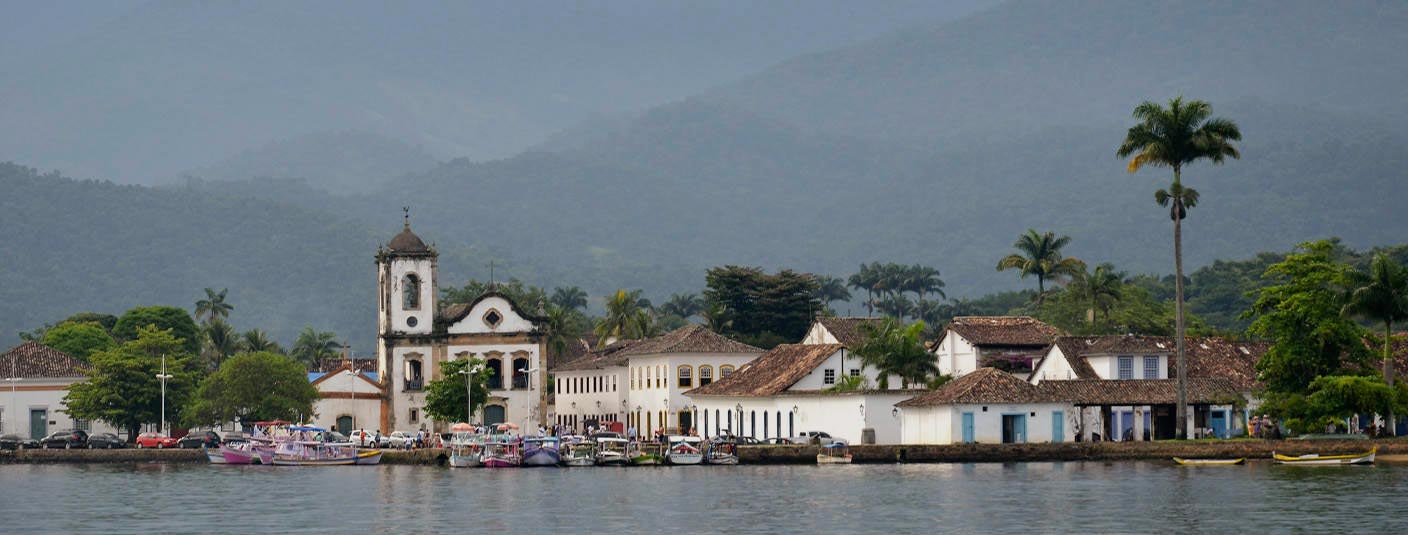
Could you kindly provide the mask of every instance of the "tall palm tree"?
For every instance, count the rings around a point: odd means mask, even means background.
[[[599,346],[604,346],[611,340],[638,339],[644,335],[651,323],[649,309],[642,306],[641,290],[629,291],[622,289],[607,298],[605,303],[606,313],[594,328],[594,332],[599,338]]]
[[[1075,292],[1090,304],[1088,321],[1091,325],[1095,324],[1097,310],[1103,314],[1103,320],[1108,321],[1110,310],[1122,297],[1123,282],[1126,274],[1116,270],[1112,263],[1100,263],[1093,272],[1082,272],[1073,278],[1069,289]]]
[[[240,350],[246,352],[268,352],[281,354],[284,352],[277,342],[271,340],[265,332],[259,329],[251,329],[241,335],[239,343]]]
[[[218,318],[227,318],[233,307],[233,306],[225,302],[228,291],[227,287],[216,293],[212,288],[207,287],[203,289],[206,295],[204,299],[197,300],[195,304],[195,314],[198,319],[204,318],[207,322]]]
[[[565,309],[578,310],[585,308],[588,303],[588,296],[586,292],[577,286],[572,286],[568,287],[561,287],[555,288],[550,300],[552,304]]]
[[[1383,322],[1384,334],[1383,374],[1385,382],[1390,386],[1394,385],[1395,376],[1394,357],[1391,344],[1393,323],[1408,319],[1408,270],[1383,253],[1379,253],[1374,256],[1368,273],[1356,271],[1351,272],[1351,290],[1343,310],[1345,314]],[[1385,419],[1389,435],[1393,434],[1396,428],[1395,416],[1391,409]]]
[[[902,268],[903,278],[902,288],[906,291],[915,292],[919,301],[923,301],[928,294],[935,293],[941,298],[947,297],[943,290],[945,283],[940,277],[940,271],[935,268],[918,264]]]
[[[310,326],[306,326],[300,333],[293,346],[289,356],[311,369],[316,367],[322,359],[335,357],[342,345],[335,340],[336,335],[332,332],[322,332],[316,331]]]
[[[859,326],[864,338],[860,346],[853,350],[865,365],[873,367],[878,371],[877,385],[881,390],[889,388],[889,375],[895,375],[901,378],[903,388],[909,388],[909,384],[922,384],[938,373],[936,357],[924,348],[923,341],[924,322],[917,322],[908,326],[893,318],[886,318],[878,325],[866,323]]]
[[[577,331],[577,323],[573,319],[574,310],[556,303],[547,306],[546,315],[546,344],[550,354],[557,358],[561,357],[573,340],[579,337],[581,333]]]
[[[1000,260],[996,267],[996,271],[1019,270],[1020,277],[1035,276],[1038,282],[1037,302],[1041,302],[1045,294],[1045,281],[1067,276],[1073,276],[1085,270],[1085,264],[1081,260],[1071,257],[1064,257],[1061,251],[1072,239],[1068,236],[1056,237],[1053,232],[1039,233],[1033,229],[1028,229],[1013,245],[1020,252],[1012,254]]]
[[[861,263],[857,272],[849,277],[847,282],[850,287],[859,290],[864,290],[867,295],[866,303],[867,309],[867,315],[873,315],[874,309],[874,294],[877,286],[880,282],[881,272],[880,274],[881,266],[877,261],[870,264]]]
[[[817,285],[817,289],[814,296],[828,308],[833,301],[846,301],[851,299],[851,295],[846,285],[845,281],[838,277],[823,275],[814,275]]]
[[[701,312],[704,307],[703,302],[697,293],[677,293],[671,295],[668,301],[660,306],[660,312],[664,314],[672,314],[684,318],[688,318]]]
[[[1169,167],[1173,172],[1173,180],[1169,188],[1155,191],[1155,201],[1159,206],[1168,208],[1173,225],[1175,268],[1175,325],[1178,393],[1176,434],[1179,439],[1187,437],[1187,403],[1181,221],[1199,200],[1197,191],[1181,184],[1181,169],[1202,158],[1221,165],[1227,157],[1238,159],[1240,154],[1232,142],[1241,140],[1241,133],[1236,123],[1228,119],[1211,117],[1212,107],[1206,102],[1199,100],[1184,101],[1181,96],[1169,100],[1167,108],[1151,101],[1145,101],[1135,108],[1132,116],[1140,122],[1128,129],[1125,139],[1117,150],[1117,157],[1130,157],[1127,170],[1132,174],[1144,166]]]
[[[203,334],[202,353],[211,370],[217,370],[225,359],[235,354],[239,347],[239,339],[233,327],[218,317],[213,317],[206,323]]]

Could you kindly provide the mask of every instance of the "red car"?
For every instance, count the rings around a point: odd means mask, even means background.
[[[156,448],[160,449],[177,446],[178,440],[159,433],[153,432],[140,433],[136,440],[137,448]]]

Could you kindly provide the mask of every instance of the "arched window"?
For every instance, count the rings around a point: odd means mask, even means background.
[[[513,369],[513,389],[529,389],[529,374],[527,371],[529,368],[529,360],[526,358],[516,358],[512,361]]]
[[[715,409],[714,414],[714,434],[719,436],[720,432],[720,411],[717,409]]]
[[[677,386],[680,388],[691,388],[693,385],[693,369],[687,365],[680,365],[677,370],[678,375],[677,380]]]
[[[502,359],[496,358],[488,358],[486,361],[486,367],[489,371],[489,375],[487,383],[490,390],[501,390],[503,387],[503,382]]]
[[[405,379],[404,390],[409,391],[418,391],[423,389],[424,381],[423,366],[418,354],[407,355],[408,358],[405,363]]]
[[[757,424],[756,411],[749,411],[749,430],[752,435],[757,435]],[[766,417],[765,422],[766,424]]]
[[[637,387],[637,373],[638,369],[633,366],[630,370],[631,376],[630,388],[633,392]]]
[[[419,277],[413,273],[409,273],[404,276],[402,284],[403,298],[403,309],[408,310],[416,310],[420,308],[420,296],[421,290]]]
[[[666,373],[666,366],[662,364],[657,366],[658,374],[657,372],[656,388],[664,388]]]
[[[725,378],[732,374],[734,370],[734,366],[730,365],[722,365],[719,369],[719,375],[720,379]]]
[[[699,380],[699,385],[704,386],[712,383],[713,376],[713,367],[706,365],[701,365],[698,370]]]

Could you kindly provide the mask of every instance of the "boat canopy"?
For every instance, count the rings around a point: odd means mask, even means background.
[[[324,428],[312,426],[293,426],[288,428],[289,430],[296,431],[303,431],[324,432],[327,430]]]

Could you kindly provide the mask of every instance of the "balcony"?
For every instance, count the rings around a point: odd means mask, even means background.
[[[414,391],[419,391],[423,390],[423,380],[420,378],[415,378],[413,379],[406,379],[404,382],[404,386],[403,391],[411,392]]]
[[[512,389],[528,389],[529,380],[526,374],[515,374],[512,381]]]

